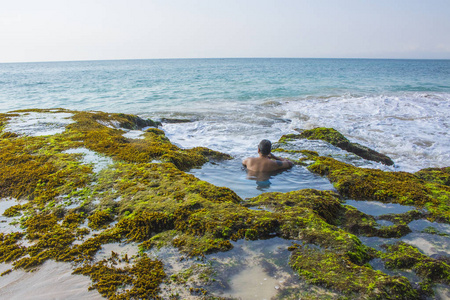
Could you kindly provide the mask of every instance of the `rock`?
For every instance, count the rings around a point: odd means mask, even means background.
[[[352,143],[339,132],[332,128],[326,128],[322,127],[309,130],[305,130],[299,134],[294,134],[284,135],[280,140],[280,142],[291,139],[301,139],[318,140],[322,140],[327,142],[337,147],[347,151],[355,154],[365,159],[373,161],[382,163],[389,166],[395,163],[387,156],[369,148],[364,146],[357,143]]]

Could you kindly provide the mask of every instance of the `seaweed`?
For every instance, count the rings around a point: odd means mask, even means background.
[[[92,265],[87,264],[74,270],[74,274],[81,274],[90,276],[93,283],[90,289],[94,289],[98,290],[100,294],[111,299],[162,299],[158,294],[160,285],[166,277],[162,262],[158,260],[153,260],[145,255],[139,258],[133,267],[117,268],[113,265],[118,261],[113,257],[108,260],[103,260]]]
[[[100,112],[79,112],[62,109],[50,110],[22,110],[21,112],[70,112],[75,122],[66,126],[64,133],[42,137],[28,137],[2,131],[0,137],[0,169],[0,197],[13,197],[27,202],[11,207],[3,214],[8,217],[20,216],[24,233],[0,234],[0,262],[12,262],[14,269],[32,270],[49,259],[77,264],[75,273],[89,275],[93,283],[91,288],[97,289],[103,296],[113,299],[161,298],[160,284],[166,279],[162,262],[146,256],[145,252],[154,247],[174,246],[183,254],[202,260],[207,254],[233,249],[233,241],[267,239],[279,237],[309,244],[292,246],[291,266],[311,284],[327,286],[339,292],[343,297],[388,298],[391,292],[397,298],[417,298],[422,291],[415,291],[403,277],[389,276],[370,268],[367,263],[377,255],[388,261],[396,261],[394,254],[401,251],[396,249],[384,254],[362,244],[356,235],[398,237],[410,232],[406,224],[412,220],[422,218],[448,220],[449,189],[444,183],[447,169],[419,172],[414,174],[357,168],[328,158],[320,157],[314,151],[273,149],[303,155],[297,162],[314,161],[309,170],[330,177],[339,193],[309,189],[287,193],[266,193],[245,201],[228,188],[215,186],[184,172],[207,161],[230,159],[229,155],[201,147],[182,149],[172,144],[155,122],[126,114],[111,114]],[[375,219],[341,203],[343,197],[409,204],[430,210],[378,217],[394,221],[394,226],[378,227]],[[443,264],[414,252],[415,262],[404,268],[413,268],[424,280],[422,287],[424,292],[436,282],[446,283],[448,279],[432,276],[435,271],[448,272]],[[140,253],[137,259],[120,258],[113,253],[111,258],[96,262],[94,258],[103,245],[111,242],[140,243]],[[112,158],[114,163],[96,174],[91,165],[84,165],[80,160],[80,155],[64,153],[66,149],[83,147]],[[191,296],[218,299],[200,285],[190,286]],[[127,129],[144,129],[143,139],[129,139],[123,135]],[[0,131],[14,114],[0,114]],[[191,273],[187,270],[176,275],[179,282],[187,281]],[[266,207],[271,211],[253,210],[253,206]],[[85,227],[86,222],[95,232]],[[282,138],[286,141],[296,135]],[[21,245],[26,238],[28,246]]]
[[[347,206],[346,211],[342,219],[342,227],[348,231],[354,234],[358,235],[362,235],[370,237],[375,236],[385,238],[399,238],[411,232],[411,229],[405,224],[397,224],[393,226],[382,226],[380,227],[377,225],[375,217],[365,214],[359,211],[351,206]]]
[[[91,215],[86,218],[89,220],[88,226],[93,229],[97,229],[104,228],[110,223],[114,220],[110,212],[106,211],[96,211]]]
[[[424,292],[429,294],[433,294],[432,286],[437,283],[442,283],[448,285],[450,284],[450,267],[446,262],[429,257],[423,254],[416,248],[403,242],[398,242],[391,245],[384,245],[385,252],[380,253],[380,256],[385,263],[386,267],[390,269],[411,269],[424,280],[420,284]]]
[[[379,271],[376,271],[369,267],[356,265],[345,256],[337,254],[329,250],[305,245],[296,244],[289,248],[292,252],[290,260],[290,264],[299,275],[306,280],[311,283],[331,288],[352,297],[359,297],[367,299],[419,299],[419,294],[411,285],[405,277],[389,276]]]
[[[375,169],[370,169],[360,168],[326,157],[317,157],[314,164],[310,165],[308,169],[313,172],[325,176],[330,180],[341,195],[352,199],[369,200],[397,203],[404,205],[413,205],[420,208],[427,208],[430,214],[428,219],[442,220],[440,221],[450,222],[450,188],[446,186],[424,181],[413,174],[405,172],[392,172]]]

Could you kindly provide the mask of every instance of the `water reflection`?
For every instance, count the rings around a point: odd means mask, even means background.
[[[399,214],[407,212],[411,210],[417,210],[417,208],[413,206],[407,206],[394,203],[384,203],[376,201],[366,201],[346,200],[345,204],[352,206],[362,212],[376,217],[381,215],[388,214]]]
[[[262,172],[252,171],[245,168],[240,168],[243,170],[247,172],[247,179],[255,181],[257,186],[256,189],[261,191],[263,192],[267,191],[270,187],[272,183],[270,180],[271,179],[275,176],[284,172],[288,172],[291,170],[281,170],[270,172]]]

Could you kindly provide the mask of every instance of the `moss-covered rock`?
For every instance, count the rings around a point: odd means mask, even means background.
[[[290,264],[302,278],[312,283],[333,289],[345,294],[352,298],[363,299],[419,299],[419,294],[413,288],[406,278],[389,276],[379,271],[376,271],[369,267],[357,265],[352,262],[346,256],[337,254],[332,251],[306,245],[295,244],[290,249],[292,252]]]
[[[426,181],[427,181],[443,185],[450,186],[450,167],[445,167],[443,168],[431,168],[423,169],[415,173],[414,174],[418,177]]]
[[[67,126],[66,134],[68,134],[68,138],[74,141],[82,140],[85,147],[91,150],[110,156],[115,159],[121,160],[134,163],[149,162],[153,160],[161,160],[173,163],[179,168],[184,170],[201,165],[208,161],[208,157],[224,159],[229,159],[230,156],[210,150],[206,152],[205,148],[181,149],[173,144],[165,137],[164,132],[155,128],[151,128],[146,131],[144,135],[144,139],[128,139],[123,136],[124,131],[119,128],[124,125],[127,128],[141,128],[144,126],[157,124],[149,120],[136,123],[137,117],[123,114],[109,114],[101,112],[92,113],[90,112],[75,112],[73,118],[76,122]],[[118,129],[111,125],[119,124]]]
[[[378,227],[375,219],[341,203],[341,197],[357,196],[362,198],[410,204],[428,208],[434,217],[445,218],[447,187],[421,175],[386,173],[357,168],[322,157],[311,151],[295,150],[307,159],[316,162],[309,168],[322,175],[326,175],[335,183],[339,193],[309,189],[287,193],[267,193],[245,201],[228,188],[214,186],[183,171],[211,160],[230,159],[228,155],[205,148],[182,149],[170,143],[163,131],[157,128],[147,128],[141,140],[124,138],[125,129],[141,129],[158,124],[132,115],[95,112],[78,112],[59,109],[55,110],[31,110],[35,112],[70,112],[74,121],[61,134],[39,137],[28,137],[2,131],[0,137],[0,197],[13,197],[26,202],[12,207],[5,212],[6,217],[21,216],[22,233],[0,234],[0,262],[12,262],[15,269],[32,270],[49,259],[77,264],[76,273],[90,276],[94,288],[110,299],[143,298],[160,299],[160,285],[166,276],[161,261],[146,257],[145,252],[154,247],[174,246],[184,255],[205,258],[208,253],[233,249],[233,242],[242,239],[253,240],[279,237],[310,244],[294,247],[291,264],[298,273],[313,284],[325,285],[348,297],[361,298],[385,298],[387,294],[417,297],[416,293],[402,277],[393,277],[373,270],[365,265],[377,254],[375,250],[364,245],[355,234],[387,237],[404,235],[407,220],[429,215],[396,216],[400,221],[394,226]],[[140,243],[140,252],[131,264],[128,258],[119,259],[117,254],[106,260],[94,262],[94,257],[104,244],[113,242]],[[82,163],[79,154],[67,154],[64,150],[81,147],[103,154],[114,161],[98,173],[93,171],[93,166]],[[7,122],[14,114],[0,114],[0,130],[4,129]],[[206,289],[197,285],[192,291],[193,296],[206,295]],[[426,276],[432,282],[442,280]],[[269,209],[258,211],[255,206]]]
[[[9,217],[13,217],[21,215],[21,211],[27,207],[27,205],[22,205],[18,204],[8,208],[8,210],[7,208],[3,214],[3,216]]]
[[[288,193],[266,193],[248,200],[245,206],[265,206],[273,210],[279,216],[280,224],[279,228],[281,236],[287,239],[301,240],[308,243],[331,249],[336,253],[344,255],[357,264],[363,264],[373,257],[371,249],[363,245],[359,239],[352,234],[337,227],[346,209],[341,204],[338,195],[330,191],[322,191],[307,189]]]
[[[412,210],[407,212],[399,214],[386,214],[378,216],[377,219],[382,220],[387,220],[392,222],[395,224],[402,224],[406,225],[415,220],[424,219],[429,215],[421,211],[416,210]]]
[[[398,224],[391,226],[378,226],[375,217],[365,214],[350,206],[347,206],[344,214],[342,218],[342,227],[348,231],[354,234],[358,235],[362,235],[370,237],[375,236],[385,238],[399,238],[411,232],[411,229],[405,224]]]
[[[303,131],[299,134],[293,134],[285,135],[281,138],[279,142],[285,142],[291,140],[298,139],[321,140],[325,141],[337,147],[347,151],[355,154],[365,159],[377,162],[380,162],[386,165],[393,165],[394,163],[389,157],[385,155],[357,143],[352,143],[344,136],[333,128],[327,128],[321,127],[316,129],[306,130]]]
[[[25,246],[21,246],[21,245],[17,243],[21,240],[24,235],[23,233],[12,233],[8,234],[0,233],[0,262],[12,262],[19,258],[24,256],[27,252],[27,248]]]
[[[363,200],[372,200],[397,203],[404,205],[413,205],[420,208],[427,208],[433,218],[447,222],[450,222],[450,188],[446,186],[424,181],[413,174],[405,172],[391,172],[374,169],[359,168],[327,157],[317,157],[314,163],[307,168],[313,172],[327,177],[334,185],[341,195],[354,199]]]
[[[246,204],[246,206],[265,206],[277,212],[284,212],[292,207],[297,206],[308,208],[323,218],[327,223],[335,225],[339,224],[339,219],[344,210],[340,202],[340,197],[336,193],[329,191],[322,191],[311,189],[303,189],[303,190],[284,193],[275,192],[265,193],[249,200]]]
[[[392,245],[384,245],[386,252],[382,252],[380,255],[387,268],[394,269],[411,269],[420,277],[424,280],[421,284],[422,289],[431,294],[433,293],[432,287],[434,283],[442,283],[448,285],[450,284],[450,267],[446,262],[431,258],[423,254],[416,248],[403,242],[399,242]]]

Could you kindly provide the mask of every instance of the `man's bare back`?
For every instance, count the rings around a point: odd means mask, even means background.
[[[292,167],[293,163],[285,159],[276,157],[271,154],[267,155],[269,156],[252,157],[245,159],[242,163],[248,170],[256,172],[271,172]]]
[[[270,153],[271,151],[271,145],[270,141],[266,140],[262,140],[259,145],[258,148],[259,157],[250,157],[244,160],[243,160],[242,164],[250,171],[257,172],[271,172],[291,168],[294,164],[288,160],[283,158],[277,157]]]

